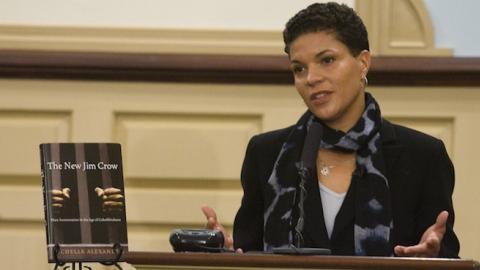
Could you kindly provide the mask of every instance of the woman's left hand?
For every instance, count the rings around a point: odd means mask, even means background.
[[[436,223],[429,227],[424,233],[420,241],[417,245],[411,246],[401,246],[399,245],[395,246],[394,251],[397,256],[427,257],[437,257],[439,253],[441,245],[442,240],[446,230],[446,223],[449,215],[447,211],[443,211],[437,216]]]

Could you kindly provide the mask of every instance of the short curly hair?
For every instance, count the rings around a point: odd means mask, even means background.
[[[332,31],[338,40],[347,46],[350,52],[353,56],[357,56],[362,50],[369,50],[368,34],[365,26],[360,18],[353,9],[344,4],[340,4],[333,2],[327,3],[315,3],[300,11],[288,21],[283,32],[283,36],[285,45],[284,51],[289,55],[291,43],[301,35],[314,32],[327,31]]]

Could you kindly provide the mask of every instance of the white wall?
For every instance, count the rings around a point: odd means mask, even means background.
[[[445,0],[424,0],[433,22],[435,37],[435,41],[436,47],[447,48],[454,48],[454,56],[480,56],[480,29],[478,26],[478,13],[480,9],[480,1],[476,0],[463,0],[459,1]]]
[[[0,0],[0,25],[43,25],[52,26],[109,27],[167,28],[212,29],[272,30],[281,30],[288,19],[297,11],[316,1],[312,0],[201,0],[178,0],[174,1],[160,0],[102,0],[98,1],[90,0]],[[454,48],[454,56],[480,56],[480,29],[476,25],[475,20],[480,9],[480,0],[464,0],[460,1],[444,0],[424,0],[432,18],[435,34],[435,43],[438,48]],[[338,0],[351,6],[355,5],[355,0]]]
[[[30,25],[69,26],[131,27],[154,28],[186,28],[219,29],[274,30],[282,29],[287,20],[299,10],[314,2],[323,2],[311,0],[212,0],[178,0],[174,1],[160,0],[103,0],[97,1],[89,0],[0,0],[0,24]],[[354,6],[354,0],[339,0],[350,6]]]

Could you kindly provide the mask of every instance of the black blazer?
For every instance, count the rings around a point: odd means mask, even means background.
[[[382,149],[386,164],[386,172],[391,194],[394,228],[391,236],[393,245],[414,245],[418,243],[425,230],[434,223],[439,213],[445,209],[450,213],[439,256],[444,257],[458,257],[459,243],[453,231],[454,215],[452,203],[452,194],[454,186],[454,169],[443,143],[438,139],[414,130],[384,121],[381,129]],[[265,208],[263,193],[282,145],[294,127],[291,127],[254,136],[248,144],[241,175],[241,181],[244,192],[241,205],[235,218],[233,235],[235,248],[241,248],[245,251],[263,251],[263,216]],[[325,227],[318,183],[310,183],[307,187],[308,196],[305,205],[305,225],[303,235],[306,247],[319,247],[330,248],[333,255],[354,255],[354,207],[355,201],[353,189],[354,181],[352,181],[342,206],[336,218],[331,238],[329,239]]]

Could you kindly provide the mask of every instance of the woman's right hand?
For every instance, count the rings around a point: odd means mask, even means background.
[[[214,209],[210,207],[205,205],[201,209],[207,220],[206,228],[209,229],[214,230],[218,230],[222,232],[224,236],[224,247],[228,249],[232,249],[233,247],[233,239],[231,235],[227,233],[225,229],[219,222],[216,213]],[[236,252],[239,253],[243,253],[241,249],[237,249]]]

